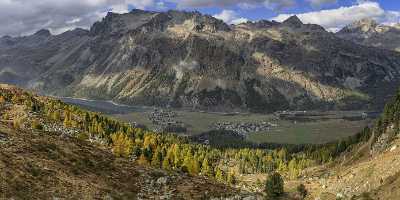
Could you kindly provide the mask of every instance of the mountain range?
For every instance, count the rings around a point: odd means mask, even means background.
[[[32,35],[20,37],[3,36],[0,40],[0,81],[32,89],[45,94],[86,98],[111,100],[127,104],[167,106],[214,110],[247,110],[255,112],[269,112],[288,109],[380,109],[398,87],[400,69],[400,56],[392,42],[384,43],[374,43],[384,31],[377,31],[381,26],[371,23],[375,28],[366,29],[364,25],[349,25],[336,34],[327,31],[319,25],[302,23],[295,15],[280,23],[264,20],[233,25],[229,25],[214,17],[196,12],[173,11],[159,12],[133,10],[124,14],[109,13],[100,21],[93,24],[90,30],[76,29],[54,36],[47,30],[41,30]],[[390,28],[381,38],[394,38],[399,37]]]

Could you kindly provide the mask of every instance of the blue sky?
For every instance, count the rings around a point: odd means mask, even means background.
[[[264,19],[282,21],[292,15],[296,14],[305,23],[311,23],[320,25],[331,31],[336,31],[346,25],[358,20],[365,18],[370,18],[374,19],[380,23],[391,24],[400,23],[400,4],[399,0],[33,0],[0,0],[0,35],[11,35],[16,36],[30,34],[40,29],[49,29],[52,33],[56,34],[79,27],[82,28],[89,28],[96,21],[100,20],[110,11],[120,13],[124,13],[134,8],[149,10],[165,11],[169,9],[188,10],[195,10],[208,14],[225,21],[226,23],[235,24],[249,20],[253,21]]]
[[[269,8],[262,5],[262,1],[260,0],[261,3],[254,3],[254,8],[244,8],[238,3],[234,3],[225,6],[209,4],[209,6],[197,6],[195,5],[192,7],[187,6],[183,7],[179,7],[179,0],[160,0],[164,5],[165,10],[166,9],[197,10],[203,13],[214,15],[220,13],[224,10],[232,10],[240,14],[240,16],[251,20],[268,19],[272,18],[280,14],[293,14],[306,13],[316,11],[324,10],[337,9],[341,7],[348,7],[363,3],[370,2],[375,2],[379,4],[381,8],[385,10],[400,11],[400,2],[397,0],[370,0],[372,1],[353,0],[291,0],[295,4],[290,6],[284,7],[280,9]],[[150,6],[146,9],[151,10],[161,10],[156,6]],[[183,0],[183,2],[199,2],[203,0]],[[220,0],[215,0],[216,3]],[[213,2],[209,0],[205,1]],[[245,0],[241,2],[247,2]],[[177,1],[178,3],[172,3]],[[131,6],[132,9],[135,6]],[[236,2],[235,0],[231,2]],[[229,0],[225,1],[228,2]]]
[[[292,15],[297,14],[304,23],[314,23],[324,26],[327,30],[336,31],[348,24],[364,18],[371,18],[381,23],[392,24],[400,22],[400,2],[397,0],[160,0],[156,5],[148,8],[158,10],[169,9],[197,10],[203,13],[209,14],[221,19],[229,23],[239,23],[247,20],[256,21],[262,19],[281,21]]]

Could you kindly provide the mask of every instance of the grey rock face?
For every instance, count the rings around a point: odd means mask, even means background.
[[[135,10],[125,14],[109,13],[103,20],[94,24],[89,31],[78,29],[58,35],[50,35],[43,30],[31,36],[14,38],[10,37],[0,38],[0,81],[9,82],[50,94],[110,100],[130,104],[156,105],[218,110],[234,110],[243,109],[260,112],[268,112],[287,109],[339,109],[381,107],[378,99],[384,102],[386,96],[390,96],[397,86],[400,64],[400,55],[394,52],[358,45],[338,37],[317,25],[304,24],[295,16],[282,23],[265,21],[244,23],[236,26],[230,26],[215,18],[195,12],[170,11],[166,12],[153,12]]]

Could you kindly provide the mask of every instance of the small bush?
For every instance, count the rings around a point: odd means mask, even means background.
[[[82,132],[78,134],[77,138],[80,140],[84,141],[89,139],[89,136],[87,132]]]
[[[301,185],[298,185],[296,189],[300,196],[300,197],[304,199],[307,195],[308,192],[307,191],[304,185],[303,184],[299,184]]]
[[[43,127],[38,120],[33,120],[31,125],[32,127],[32,129],[38,130],[42,130],[43,128]]]

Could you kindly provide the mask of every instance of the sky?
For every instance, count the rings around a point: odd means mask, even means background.
[[[108,12],[125,13],[134,8],[147,10],[160,11],[165,11],[170,9],[191,11],[196,10],[202,13],[211,15],[224,21],[230,24],[236,24],[250,20],[255,21],[263,19],[281,21],[293,15],[297,15],[304,23],[309,23],[318,24],[330,31],[336,31],[348,24],[364,18],[371,18],[381,23],[392,25],[396,23],[400,23],[400,0],[0,0],[0,36],[9,35],[14,36],[18,36],[31,34],[41,29],[48,29],[54,34],[58,34],[76,28],[84,28],[88,29],[93,23],[102,19]]]

